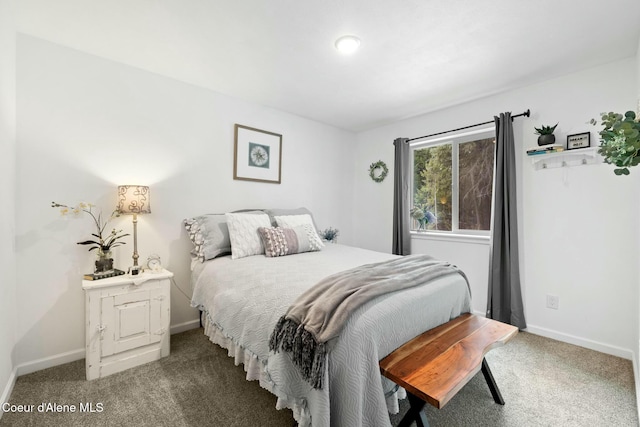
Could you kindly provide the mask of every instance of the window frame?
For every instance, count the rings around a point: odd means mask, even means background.
[[[419,232],[411,228],[410,232],[415,235],[465,236],[482,237],[489,237],[491,233],[492,220],[489,230],[485,230],[459,229],[459,210],[460,206],[459,181],[459,145],[477,140],[493,138],[495,140],[495,127],[485,127],[476,130],[436,137],[410,143],[410,160],[411,166],[409,180],[411,190],[410,207],[414,206],[414,196],[415,190],[414,181],[415,151],[420,149],[434,147],[447,144],[451,144],[452,170],[451,177],[452,181],[451,186],[452,190],[451,225],[452,230],[427,230]],[[494,164],[493,173],[494,177],[493,182],[492,195],[495,190],[495,149],[494,151]],[[493,219],[493,201],[492,204],[492,211],[491,216]]]

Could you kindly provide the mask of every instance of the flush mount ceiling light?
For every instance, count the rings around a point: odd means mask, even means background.
[[[351,54],[355,52],[358,48],[360,44],[360,39],[353,35],[346,35],[337,39],[335,43],[336,48],[340,53],[345,54]]]

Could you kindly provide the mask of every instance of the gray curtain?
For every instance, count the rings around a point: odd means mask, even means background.
[[[393,219],[393,242],[392,253],[399,255],[406,255],[410,254],[410,235],[409,212],[409,202],[410,198],[409,193],[410,149],[407,138],[397,138],[394,142],[395,149],[394,172],[394,196]]]
[[[494,178],[494,198],[492,232],[490,255],[489,282],[487,306],[487,317],[493,319],[514,325],[521,329],[526,328],[522,299],[519,266],[518,241],[518,222],[517,213],[515,151],[513,129],[511,113],[507,112],[495,117],[496,133],[496,148]]]

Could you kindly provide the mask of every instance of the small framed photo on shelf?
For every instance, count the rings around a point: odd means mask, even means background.
[[[237,124],[235,125],[234,158],[234,179],[252,181],[281,184],[281,165],[282,135]]]
[[[590,147],[590,131],[585,133],[573,134],[567,136],[567,150],[586,148]]]

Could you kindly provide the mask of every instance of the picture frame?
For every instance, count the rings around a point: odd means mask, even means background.
[[[567,150],[586,148],[590,147],[590,132],[586,132],[584,133],[573,134],[567,136]]]
[[[234,125],[234,180],[241,180],[280,184],[281,180],[282,135],[276,133],[238,124]]]

